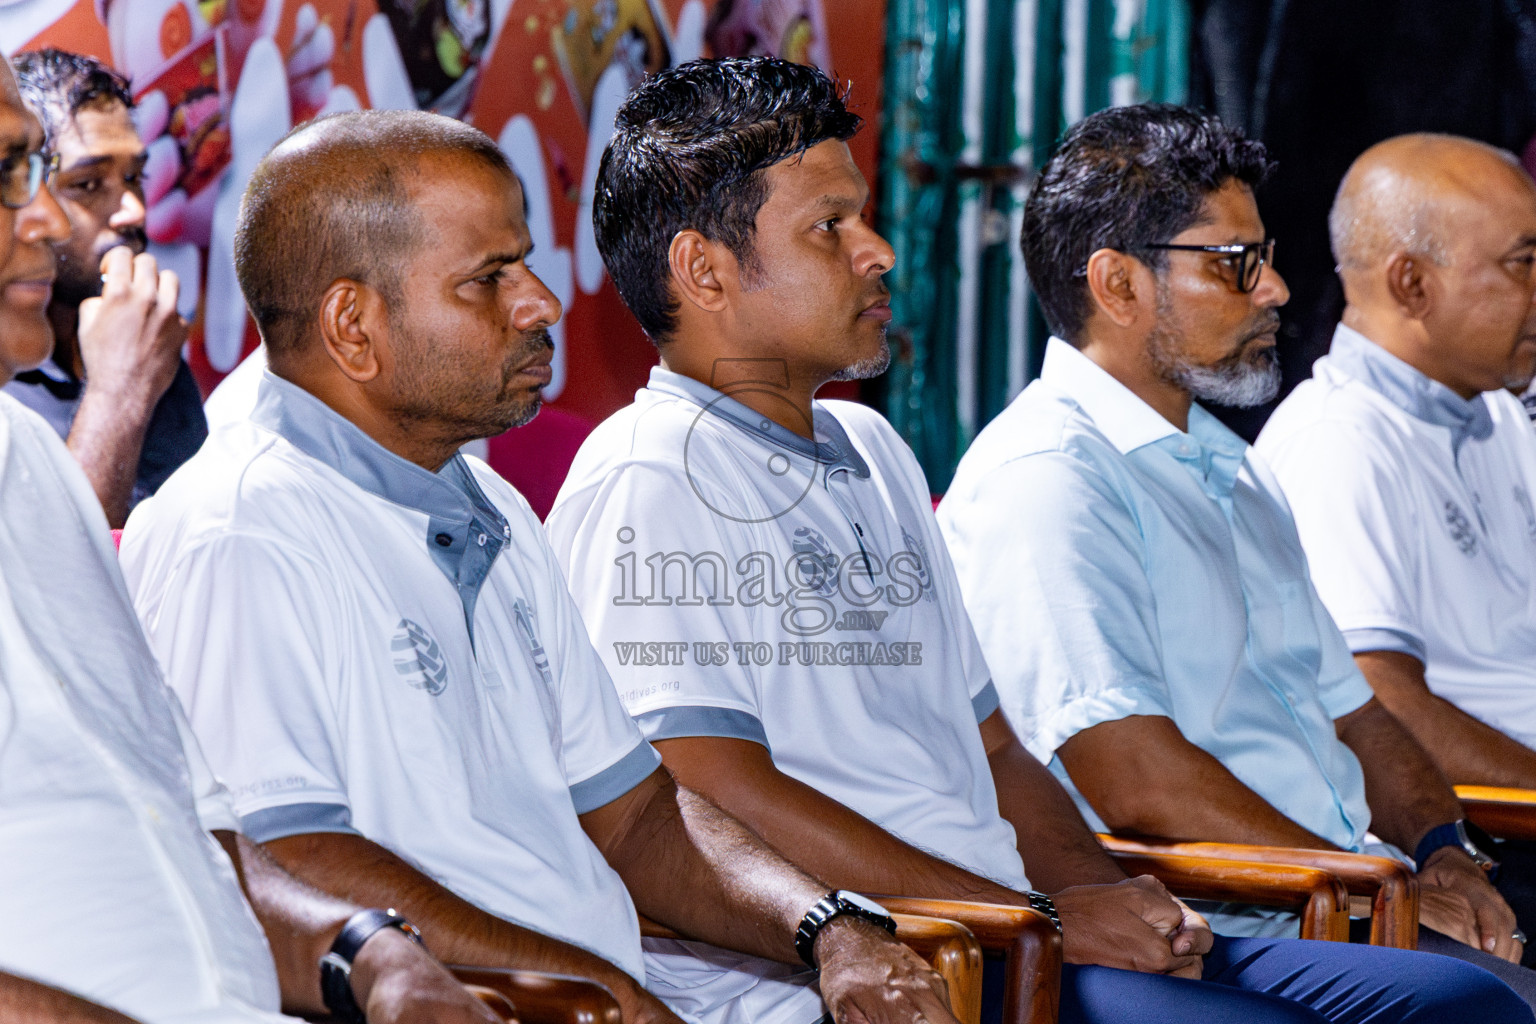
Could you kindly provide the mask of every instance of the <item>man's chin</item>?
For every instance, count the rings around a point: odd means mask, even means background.
[[[848,381],[869,379],[880,375],[888,369],[891,359],[891,351],[887,340],[882,334],[879,351],[872,356],[854,363],[840,370],[832,379],[838,381]]]

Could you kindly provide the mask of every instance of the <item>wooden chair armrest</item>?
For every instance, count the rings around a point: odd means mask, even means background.
[[[619,1004],[607,987],[589,979],[539,972],[458,965],[447,965],[455,977],[471,989],[488,989],[501,995],[515,1007],[515,1019],[524,1024],[623,1024]]]
[[[982,951],[1007,957],[1003,1024],[1056,1024],[1059,1004],[1061,951],[1060,936],[1046,916],[1030,909],[969,902],[885,896],[871,896],[898,919],[898,937],[927,959],[927,954],[908,936],[937,935],[950,925],[958,925],[970,933]],[[676,932],[640,916],[641,936],[660,938],[681,938]],[[971,996],[962,992],[963,1002],[951,986],[951,1003],[960,1021],[967,1022]],[[978,973],[974,1000],[976,1017],[980,1012],[980,982]],[[919,926],[916,918],[937,919]],[[930,959],[942,975],[945,969]]]
[[[1060,994],[1061,940],[1056,928],[1045,915],[1031,909],[972,902],[877,895],[871,897],[895,914],[908,914],[956,921],[970,930],[986,953],[1003,955],[1006,959],[1006,977],[1004,997],[1004,1024],[1053,1024],[1057,1020]]]
[[[893,913],[897,925],[896,937],[929,963],[946,980],[951,1011],[961,1024],[981,1024],[983,954],[980,944],[971,932],[958,922],[936,918]]]
[[[464,985],[465,989],[498,1015],[501,1019],[509,1024],[519,1024],[516,1008],[505,995],[493,989],[477,985]]]
[[[1456,786],[1455,790],[1468,819],[1495,837],[1505,839],[1536,840],[1536,790],[1480,786]]]
[[[1311,867],[1148,852],[1111,852],[1111,856],[1129,876],[1149,874],[1161,881],[1173,893],[1183,898],[1239,902],[1295,909],[1301,914],[1301,938],[1347,942],[1349,937],[1349,898],[1343,882],[1330,872]]]
[[[1148,837],[1127,838],[1100,834],[1099,839],[1111,853],[1158,853],[1309,867],[1331,873],[1341,881],[1350,895],[1372,897],[1371,944],[1411,949],[1417,949],[1419,893],[1417,880],[1409,866],[1393,859],[1345,852],[1239,844],[1171,841]]]

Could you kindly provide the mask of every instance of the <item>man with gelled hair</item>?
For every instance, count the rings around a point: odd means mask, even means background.
[[[1071,1024],[1187,1019],[1309,1020],[1469,1019],[1473,1004],[1526,1015],[1483,971],[1419,954],[1280,940],[1214,940],[1204,922],[1147,877],[1128,880],[1100,848],[1060,786],[1015,740],[964,609],[916,458],[884,419],[862,404],[814,399],[826,380],[873,377],[887,366],[891,247],[862,219],[870,193],[845,144],[860,127],[835,84],[818,71],[776,59],[700,61],[657,74],[625,101],[599,171],[594,214],[598,243],[620,293],[658,347],[661,361],[633,402],[597,428],[583,445],[545,527],[620,697],[672,772],[843,889],[1050,907],[1060,916],[1065,958],[1060,1019]]]
[[[526,264],[531,245],[519,183],[497,145],[471,125],[422,111],[363,111],[320,118],[286,135],[252,172],[236,230],[236,269],[269,360],[250,417],[227,424],[132,517],[123,537],[123,568],[148,635],[217,771],[232,788],[243,830],[290,870],[317,885],[400,908],[451,962],[529,968],[590,977],[611,987],[630,1024],[812,1024],[828,1011],[878,1024],[951,1023],[940,977],[890,935],[891,919],[814,913],[828,891],[702,798],[675,784],[617,701],[527,501],[462,446],[528,421],[539,409],[561,305]],[[642,948],[638,912],[690,937]]]

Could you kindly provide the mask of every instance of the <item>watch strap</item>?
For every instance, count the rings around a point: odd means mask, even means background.
[[[1044,893],[1030,890],[1025,894],[1027,898],[1030,908],[1046,916],[1054,926],[1058,934],[1062,934],[1062,925],[1056,908],[1053,899]]]
[[[814,951],[816,939],[827,924],[838,917],[845,915],[856,917],[882,928],[892,935],[896,932],[896,921],[887,913],[881,912],[877,913],[844,898],[839,891],[833,891],[816,902],[801,920],[795,935],[795,948],[802,960],[812,969],[820,970]]]
[[[1491,856],[1475,844],[1469,834],[1468,825],[1463,818],[1436,827],[1426,833],[1415,848],[1413,858],[1416,870],[1423,870],[1430,857],[1439,850],[1449,846],[1461,849],[1485,871],[1491,871],[1498,866]]]
[[[394,910],[367,909],[354,914],[343,927],[327,953],[319,962],[321,989],[324,1004],[335,1018],[348,1024],[365,1024],[365,1014],[357,1002],[350,983],[351,969],[356,957],[366,942],[381,930],[392,927],[400,930],[418,944],[422,943],[420,932]]]

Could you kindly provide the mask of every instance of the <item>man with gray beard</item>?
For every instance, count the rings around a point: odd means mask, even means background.
[[[1422,902],[1420,948],[1472,960],[1496,971],[1530,999],[1532,974],[1510,964],[1522,951],[1514,916],[1458,838],[1459,802],[1429,755],[1374,697],[1313,587],[1294,523],[1272,477],[1245,444],[1198,403],[1263,403],[1276,391],[1275,334],[1287,293],[1252,193],[1270,169],[1264,149],[1210,116],[1171,105],[1104,110],[1075,126],[1035,182],[1025,210],[1022,246],[1033,286],[1054,329],[1041,377],[977,437],[938,513],[1006,718],[1027,748],[1066,785],[1094,829],[1227,842],[1414,855]],[[1294,915],[1218,908],[1206,915],[1219,935],[1294,934]]]

